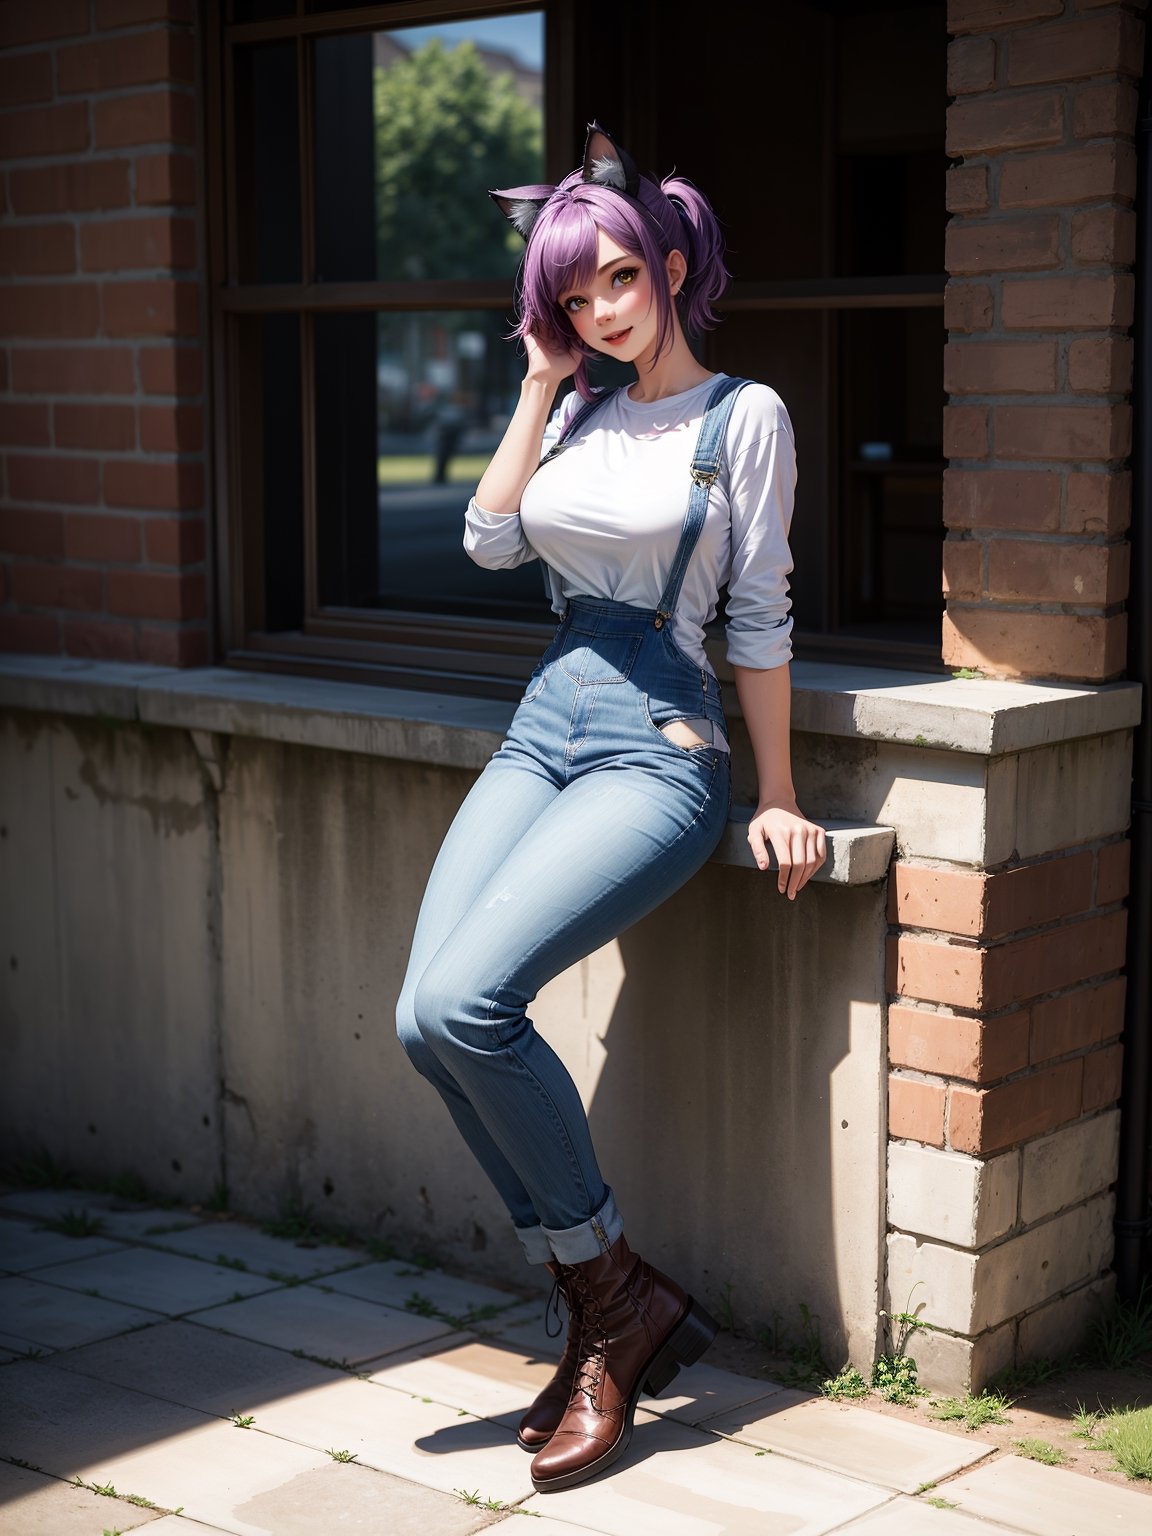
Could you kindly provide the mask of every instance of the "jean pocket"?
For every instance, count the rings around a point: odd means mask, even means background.
[[[716,756],[728,756],[728,748],[723,729],[704,714],[699,707],[678,707],[665,701],[657,701],[648,693],[640,695],[646,727],[669,749],[685,757]]]

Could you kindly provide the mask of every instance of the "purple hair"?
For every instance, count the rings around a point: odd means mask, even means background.
[[[541,210],[529,235],[517,292],[518,323],[513,336],[534,335],[548,350],[559,351],[573,349],[583,354],[575,375],[575,387],[585,400],[594,396],[587,378],[587,363],[600,354],[580,340],[567,313],[560,308],[557,296],[566,289],[587,287],[597,272],[597,231],[602,230],[626,252],[644,261],[653,281],[658,317],[657,351],[661,355],[673,341],[673,298],[661,278],[669,252],[680,249],[687,263],[687,273],[676,300],[682,326],[691,333],[714,327],[718,322],[712,306],[724,291],[730,275],[724,265],[724,243],[715,214],[704,195],[688,181],[672,176],[658,184],[642,175],[637,200],[612,188],[585,180],[579,170],[565,178]]]

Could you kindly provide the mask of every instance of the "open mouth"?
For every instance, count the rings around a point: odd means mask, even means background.
[[[603,336],[602,340],[608,344],[617,345],[629,336],[632,328],[629,327],[623,330]]]

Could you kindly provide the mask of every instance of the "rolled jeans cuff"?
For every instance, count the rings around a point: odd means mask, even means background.
[[[523,1249],[526,1261],[530,1265],[544,1264],[553,1259],[553,1253],[548,1238],[540,1225],[526,1228],[514,1227],[515,1233]]]
[[[608,1189],[606,1199],[600,1208],[588,1221],[567,1229],[541,1228],[557,1261],[566,1264],[574,1264],[597,1258],[609,1249],[623,1232],[623,1220],[617,1208],[612,1190]]]

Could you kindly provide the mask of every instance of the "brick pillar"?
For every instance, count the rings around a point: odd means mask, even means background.
[[[0,415],[0,646],[13,650],[191,665],[210,661],[206,560],[203,365],[197,191],[194,0],[4,0],[0,19],[0,193],[6,218],[0,236]]]
[[[960,162],[947,172],[948,208],[945,379],[946,524],[943,652],[946,662],[996,676],[1107,680],[1124,671],[1131,478],[1123,466],[1131,445],[1131,413],[1135,163],[1133,136],[1143,52],[1142,0],[950,0],[948,153]]]
[[[902,1308],[913,1285],[937,1334],[917,1335],[915,1350],[930,1384],[981,1386],[996,1371],[1029,1358],[1068,1353],[1111,1284],[1113,1182],[1116,1168],[1123,1012],[1128,840],[1112,836],[989,873],[898,861],[893,867],[889,917],[898,925],[890,942],[888,1283],[891,1303]]]

